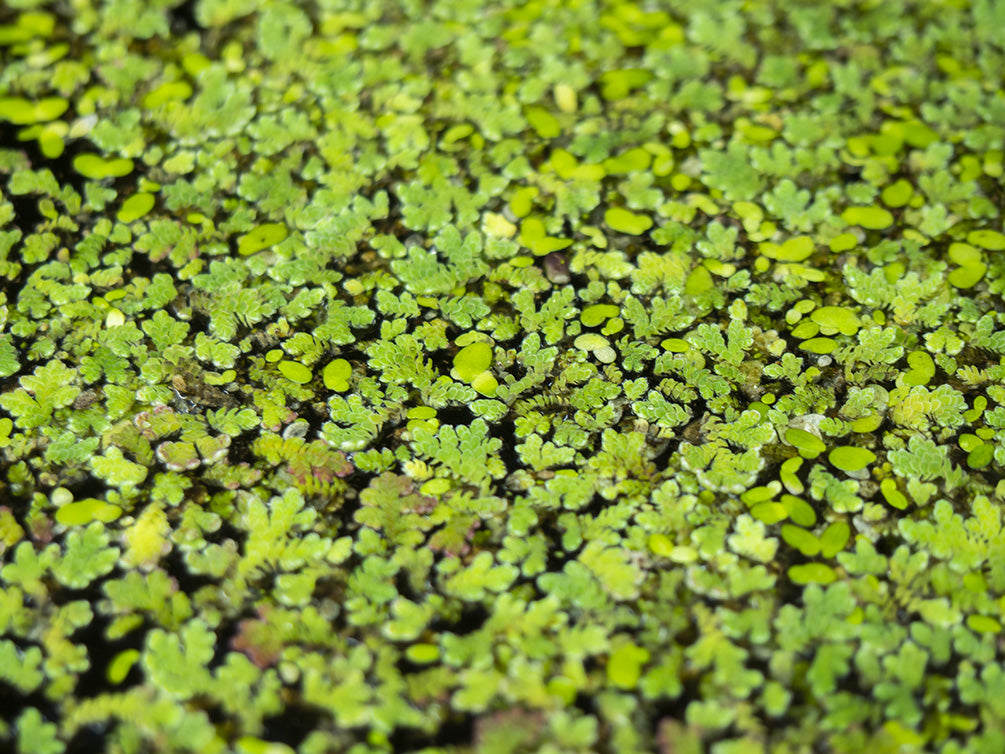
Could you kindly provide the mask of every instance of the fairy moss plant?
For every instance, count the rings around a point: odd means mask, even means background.
[[[21,754],[515,752],[923,752],[997,754],[1005,750],[1005,483],[1005,233],[1004,4],[993,0],[802,3],[793,1],[378,2],[227,0],[7,0],[0,10],[0,750]]]

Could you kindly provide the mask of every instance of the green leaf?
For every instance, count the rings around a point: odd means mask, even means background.
[[[120,222],[129,223],[139,219],[148,214],[155,204],[155,198],[153,194],[145,192],[141,192],[133,195],[124,201],[117,214],[117,218]]]
[[[344,392],[349,389],[350,381],[352,374],[352,366],[346,359],[335,359],[328,363],[325,367],[322,373],[322,378],[325,385],[328,389],[337,392]]]
[[[59,582],[73,589],[82,589],[96,579],[110,572],[118,562],[119,552],[117,548],[109,546],[109,536],[104,526],[96,521],[82,530],[76,528],[67,535],[61,556],[52,567],[53,574]]]
[[[55,514],[56,521],[65,526],[77,526],[89,524],[95,521],[106,523],[116,520],[122,514],[122,510],[117,506],[92,498],[69,503],[60,507]]]
[[[2,97],[0,101],[0,118],[16,125],[27,125],[35,123],[51,121],[61,116],[69,108],[69,102],[65,99],[57,97],[52,97],[30,100],[17,97]]]
[[[61,754],[65,749],[65,744],[58,736],[58,726],[45,720],[37,709],[33,707],[28,707],[21,714],[16,722],[18,751],[22,754]]]
[[[968,243],[992,251],[998,251],[1005,250],[1005,235],[998,231],[986,229],[978,229],[970,232],[967,237]]]
[[[467,566],[448,578],[444,584],[444,589],[446,593],[468,601],[476,601],[484,599],[489,592],[500,593],[508,589],[519,574],[519,570],[513,566],[504,564],[493,565],[493,556],[487,552],[480,552]]]
[[[256,39],[258,47],[267,58],[280,62],[293,60],[302,50],[304,43],[312,32],[312,22],[305,12],[291,3],[281,3],[264,8],[258,15],[256,27]]]
[[[540,106],[532,105],[524,108],[524,115],[530,125],[542,139],[551,139],[561,135],[561,124],[549,111]]]
[[[487,486],[492,478],[501,478],[505,473],[505,467],[497,454],[503,443],[500,439],[490,437],[489,428],[484,420],[476,419],[468,426],[442,426],[435,430],[421,426],[415,428],[413,434],[413,449],[418,456],[427,458],[439,465],[458,481],[481,487]]]
[[[244,256],[251,255],[282,242],[289,234],[289,230],[285,225],[277,223],[261,224],[253,230],[241,236],[238,240],[238,253]]]
[[[819,563],[807,563],[805,564],[791,566],[788,570],[789,576],[793,583],[801,585],[812,584],[828,584],[832,583],[838,578],[832,567]]]
[[[867,449],[853,446],[838,446],[830,451],[828,459],[832,465],[841,470],[849,473],[859,471],[876,461],[876,455]]]
[[[803,457],[809,459],[813,459],[826,450],[826,444],[816,435],[808,431],[799,428],[791,427],[785,430],[784,436],[786,441],[797,448]]]
[[[747,151],[741,143],[733,139],[725,150],[701,149],[698,153],[704,167],[703,181],[712,188],[721,190],[726,198],[731,201],[742,200],[753,200],[763,189],[763,181],[758,170],[752,165]]]
[[[641,676],[641,668],[650,658],[650,651],[631,643],[622,646],[610,654],[607,663],[607,678],[615,686],[624,690],[630,690],[636,687]]]
[[[828,331],[836,331],[849,336],[855,335],[858,331],[861,324],[857,315],[852,311],[842,307],[826,306],[814,309],[810,316],[811,320],[821,326],[826,334],[834,334]]]
[[[629,92],[647,83],[653,76],[652,72],[642,68],[625,68],[621,69],[608,71],[601,75],[600,82],[603,97],[608,100],[619,100],[627,96]]]
[[[70,405],[81,392],[80,388],[72,384],[76,379],[77,371],[67,368],[60,360],[55,360],[45,365],[37,367],[31,375],[22,377],[19,381],[22,389],[0,395],[0,406],[15,415],[18,426],[25,428],[40,426],[48,422],[55,410]]]
[[[981,262],[966,264],[956,268],[948,275],[947,280],[949,284],[959,289],[965,290],[972,288],[983,279],[988,269],[987,265]]]
[[[51,413],[45,411],[43,407],[30,395],[25,390],[17,390],[0,395],[0,407],[14,416],[14,420],[19,428],[26,429],[45,425],[48,421]]]
[[[808,557],[812,557],[819,554],[821,546],[820,541],[816,536],[802,528],[790,524],[786,524],[782,526],[780,534],[782,538],[786,543],[800,551],[804,555]]]
[[[256,412],[251,408],[237,409],[221,409],[206,412],[206,417],[210,427],[223,434],[234,437],[253,429],[259,425],[259,418]]]
[[[112,178],[124,177],[132,172],[134,163],[131,159],[125,158],[105,159],[96,154],[90,153],[84,153],[76,156],[73,161],[73,166],[75,170],[86,178],[97,180]]]
[[[96,476],[112,486],[128,489],[140,484],[146,479],[148,472],[147,467],[130,461],[124,457],[121,450],[116,447],[108,447],[103,455],[93,457],[90,462],[91,469]]]
[[[39,646],[29,646],[22,651],[13,641],[6,639],[0,639],[0,679],[16,689],[22,694],[27,695],[36,691],[45,679],[45,675],[42,668],[43,660],[43,655]]]
[[[756,561],[764,563],[771,561],[775,556],[779,541],[773,537],[767,537],[765,524],[749,515],[744,514],[737,519],[734,526],[734,532],[727,539],[730,548],[735,552]]]
[[[409,646],[405,651],[405,655],[409,662],[420,665],[427,665],[437,661],[440,657],[440,649],[436,644],[420,643]]]
[[[224,342],[200,332],[195,337],[195,356],[201,360],[211,362],[215,367],[226,369],[232,368],[241,352],[239,348],[233,344]]]
[[[1002,627],[999,621],[989,616],[981,615],[969,615],[966,622],[968,627],[979,633],[1000,634]]]
[[[568,465],[575,459],[575,449],[566,447],[560,447],[549,441],[543,441],[539,435],[535,434],[528,437],[526,441],[518,445],[516,449],[522,462],[537,471],[542,471],[549,468]]]
[[[799,348],[813,354],[824,355],[832,353],[837,349],[838,345],[833,339],[824,337],[819,337],[815,338],[811,338],[802,342]],[[808,458],[811,456],[805,456]]]
[[[158,351],[163,351],[171,346],[183,343],[189,331],[190,325],[185,322],[181,322],[175,319],[163,309],[158,309],[150,319],[143,322],[141,326],[143,331],[150,337]]]
[[[477,342],[466,346],[458,351],[454,358],[453,364],[459,379],[469,383],[476,377],[488,369],[492,362],[493,350],[490,344],[483,342]]]
[[[637,598],[644,573],[631,561],[628,552],[615,547],[605,547],[599,540],[588,543],[579,556],[579,561],[589,569],[605,591],[615,600],[631,600]]]
[[[787,240],[780,245],[770,242],[764,242],[759,246],[760,253],[766,257],[782,262],[802,262],[809,258],[815,251],[815,245],[809,236],[798,236]]]
[[[307,384],[311,382],[313,378],[313,374],[310,368],[298,362],[289,360],[283,360],[278,363],[277,367],[280,373],[288,379],[298,384]]]
[[[869,230],[882,230],[891,226],[894,220],[893,216],[888,210],[875,206],[873,207],[851,207],[845,210],[841,216],[844,221],[852,225],[858,225]]]
[[[764,502],[755,505],[751,508],[750,515],[755,519],[767,525],[771,525],[782,521],[789,517],[789,512],[786,506],[781,503]]]
[[[18,357],[18,351],[11,341],[10,336],[6,334],[0,337],[0,378],[6,378],[19,371],[21,366]]]
[[[837,553],[844,549],[850,537],[850,528],[846,521],[837,521],[830,524],[820,536],[820,553],[823,557],[828,558],[834,557]]]
[[[160,629],[154,629],[147,633],[141,661],[144,670],[154,687],[174,698],[185,700],[210,689],[211,676],[207,666],[214,656],[216,636],[201,620],[193,619],[184,624],[177,633],[170,633]]]
[[[171,102],[187,100],[193,93],[191,85],[184,81],[168,81],[156,87],[146,94],[142,101],[143,108],[154,109]]]
[[[605,223],[614,231],[631,235],[640,235],[652,228],[653,222],[649,216],[632,212],[622,208],[615,207],[607,210],[604,216]]]
[[[813,507],[800,498],[792,495],[782,495],[781,502],[792,521],[800,526],[811,527],[815,525],[816,521],[816,514]]]
[[[907,448],[889,451],[887,455],[895,473],[899,476],[925,481],[936,479],[942,479],[954,486],[960,478],[959,473],[953,469],[946,446],[937,445],[934,440],[916,435],[909,439]]]
[[[934,376],[936,372],[935,364],[930,354],[924,351],[914,351],[908,354],[907,359],[910,371],[903,376],[903,382],[908,385],[915,386],[927,385]]]

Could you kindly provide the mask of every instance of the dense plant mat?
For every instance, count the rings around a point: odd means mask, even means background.
[[[1003,195],[1005,2],[585,2],[158,0],[5,0],[0,26],[0,750],[28,753],[639,752],[643,753],[1005,752],[1005,542],[1005,364]]]

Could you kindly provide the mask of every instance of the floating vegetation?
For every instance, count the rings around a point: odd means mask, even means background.
[[[515,752],[921,752],[999,754],[1005,750],[1005,534],[1005,348],[1003,2],[633,2],[254,2],[247,0],[11,0],[0,8],[0,750],[19,754]]]

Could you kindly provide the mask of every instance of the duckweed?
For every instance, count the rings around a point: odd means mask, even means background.
[[[894,223],[894,217],[889,211],[881,207],[850,207],[843,212],[841,216],[844,221],[852,225],[857,225],[869,230],[883,230],[888,228]]]
[[[310,368],[298,362],[289,360],[282,360],[277,363],[277,367],[280,373],[288,379],[299,384],[307,384],[314,378]]]
[[[453,361],[454,367],[459,379],[469,383],[486,371],[492,365],[493,353],[492,346],[484,342],[475,342],[460,349],[455,356]]]
[[[27,125],[52,121],[64,114],[69,106],[69,101],[60,97],[48,97],[35,100],[18,97],[2,97],[0,101],[0,119],[5,120],[15,125]]]
[[[910,182],[905,179],[901,178],[885,188],[881,193],[882,200],[888,207],[899,208],[907,205],[913,195],[914,191],[913,187]]]
[[[436,662],[440,657],[440,650],[437,645],[424,643],[410,645],[405,652],[406,656],[409,661],[418,665],[426,665]]]
[[[812,433],[802,429],[794,427],[791,427],[785,430],[784,435],[786,441],[797,448],[805,458],[814,458],[818,455],[826,450],[826,444],[818,437]]]
[[[348,390],[352,373],[352,366],[346,359],[334,359],[326,365],[322,372],[322,380],[325,386],[330,390],[341,392]]]
[[[852,446],[838,446],[831,450],[828,455],[829,462],[840,470],[848,472],[856,472],[875,462],[877,457],[874,453],[864,448]]]
[[[837,575],[833,568],[825,564],[819,563],[807,563],[791,566],[788,570],[788,574],[793,583],[798,585],[817,584],[823,585],[830,584],[837,580]]]
[[[145,192],[141,192],[130,197],[124,202],[117,214],[117,219],[121,222],[126,223],[130,223],[141,218],[150,212],[153,208],[155,204],[155,198],[153,194]]]
[[[780,244],[768,242],[760,244],[760,251],[766,257],[783,262],[802,262],[809,258],[815,250],[815,244],[809,236],[798,236],[787,240]]]
[[[616,687],[627,690],[633,689],[638,683],[641,676],[641,668],[650,658],[650,652],[644,648],[631,644],[626,644],[611,654],[607,664],[607,678]]]
[[[277,223],[268,223],[259,226],[239,238],[237,242],[238,253],[244,256],[250,255],[271,247],[283,241],[289,234],[288,228],[284,225]]]
[[[1005,234],[998,231],[987,229],[978,229],[970,232],[967,236],[967,242],[983,249],[991,251],[998,251],[1005,250]]]
[[[907,355],[907,362],[910,369],[902,378],[906,385],[927,385],[935,375],[936,371],[936,365],[931,355],[925,351],[914,351]]]
[[[854,312],[841,307],[825,306],[816,309],[810,314],[812,321],[824,328],[824,334],[834,334],[828,331],[836,331],[849,336],[855,335],[860,327],[860,321]]]
[[[520,243],[531,250],[537,256],[543,256],[566,248],[572,244],[572,239],[549,236],[541,219],[536,217],[529,217],[522,222],[519,238]]]
[[[814,526],[817,520],[816,514],[812,506],[802,499],[793,495],[785,494],[780,499],[780,503],[785,507],[788,518],[800,526],[806,527],[810,527]]]
[[[84,500],[69,503],[60,507],[55,514],[55,521],[65,526],[80,526],[89,524],[95,521],[106,523],[114,522],[123,513],[119,507],[94,498],[89,498]]]
[[[587,327],[595,327],[601,325],[609,319],[618,315],[620,310],[617,306],[606,304],[595,304],[584,308],[580,316],[583,325]]]
[[[125,158],[106,159],[97,154],[89,153],[83,153],[74,158],[73,166],[76,171],[86,178],[97,180],[127,176],[134,170],[134,164],[131,159]]]
[[[653,221],[650,217],[621,208],[614,207],[607,210],[604,216],[605,223],[613,230],[622,233],[633,235],[639,235],[649,230],[653,225]]]
[[[838,346],[837,342],[831,338],[825,337],[813,337],[803,341],[800,345],[799,348],[810,353],[821,355],[826,355],[834,352]]]

